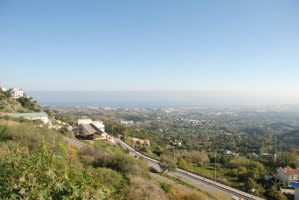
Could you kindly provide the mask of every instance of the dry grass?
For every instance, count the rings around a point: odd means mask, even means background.
[[[168,198],[168,199],[173,200],[214,200],[217,198],[211,198],[205,194],[195,189],[188,188],[187,186],[179,184],[172,180],[168,179],[165,177],[161,176],[151,173],[151,178],[160,183],[165,184],[165,183],[170,185],[172,187],[171,188],[168,192],[166,191]]]
[[[18,123],[19,122],[9,120],[1,119],[0,120],[0,125],[17,125]]]
[[[127,195],[128,199],[133,200],[168,200],[168,198],[164,192],[160,187],[160,186],[153,182],[149,180],[146,180],[140,177],[130,177],[130,187],[129,187],[127,192],[128,196]]]

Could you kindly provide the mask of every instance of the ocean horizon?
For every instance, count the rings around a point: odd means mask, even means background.
[[[268,105],[277,105],[292,104],[292,102],[276,101],[277,102],[271,101],[267,98],[257,97],[250,95],[244,95],[225,92],[177,92],[169,91],[165,92],[143,91],[104,91],[62,91],[30,91],[26,94],[31,97],[32,97],[42,105],[45,106],[97,106],[102,107],[106,106],[115,107],[148,107],[193,106],[224,106],[241,105],[245,106]]]

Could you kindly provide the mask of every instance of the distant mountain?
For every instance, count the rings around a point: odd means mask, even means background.
[[[283,141],[289,144],[290,146],[293,145],[299,146],[299,129],[295,130],[293,130],[279,135],[278,138],[279,139],[282,141]]]
[[[297,126],[291,125],[287,123],[283,122],[275,122],[277,123],[272,123],[263,127],[256,127],[252,128],[248,127],[242,130],[244,132],[245,132],[250,135],[256,134],[257,135],[263,135],[267,133],[268,132],[267,129],[272,129],[272,131],[271,132],[276,135],[280,135],[281,134],[285,136],[288,136],[285,134],[291,134],[292,136],[292,131],[294,131],[296,132],[299,127]]]
[[[299,129],[299,128],[298,126],[294,126],[287,123],[282,122],[278,122],[276,123],[272,123],[268,125],[269,128],[274,129],[279,129],[284,130],[282,129],[289,130]]]
[[[246,128],[242,130],[244,132],[250,135],[262,135],[266,134],[265,130],[261,128],[256,128],[258,127],[254,128]]]
[[[290,137],[299,137],[299,128],[298,130],[294,130],[281,134],[280,133],[280,137],[285,137],[283,138]]]

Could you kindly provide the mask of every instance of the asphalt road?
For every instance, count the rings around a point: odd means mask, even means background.
[[[197,175],[178,168],[175,172],[170,172],[167,174],[177,178],[178,178],[198,188],[211,194],[214,194],[217,198],[221,197],[225,198],[225,199],[234,197],[236,199],[257,200],[262,200],[262,198],[258,197],[230,187],[211,180]],[[149,166],[154,168],[155,169],[160,172],[162,171],[159,164],[159,161],[158,161],[140,153],[130,146],[124,142],[119,139],[115,139],[119,145],[120,144],[123,148],[129,149],[131,154],[135,157],[142,157],[148,160]]]
[[[219,198],[223,197],[223,199],[228,199],[234,197],[235,199],[258,200],[262,200],[262,198],[257,197],[239,190],[230,187],[211,180],[197,175],[178,168],[175,172],[169,172],[168,175],[178,178],[190,184]],[[115,138],[115,140],[121,147],[125,149],[129,149],[132,156],[136,158],[142,157],[147,159],[149,167],[153,168],[159,172],[162,172],[158,161],[140,153],[124,142],[119,139]],[[64,137],[64,140],[70,144],[79,148],[90,146],[75,139]]]

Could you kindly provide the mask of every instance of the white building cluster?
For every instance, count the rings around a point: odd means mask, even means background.
[[[126,121],[122,120],[121,122],[120,120],[120,123],[125,125],[134,124],[134,121],[130,120],[131,121]]]
[[[12,98],[17,98],[25,96],[25,95],[24,91],[20,88],[13,88],[7,89],[3,87],[0,87],[2,91],[7,92],[9,93]]]

